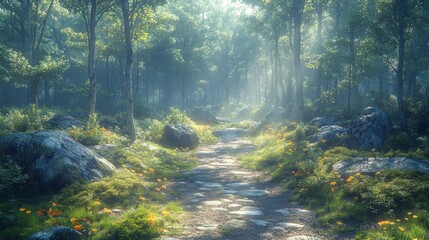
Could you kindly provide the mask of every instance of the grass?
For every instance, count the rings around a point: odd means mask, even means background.
[[[291,201],[297,201],[313,210],[317,218],[316,224],[335,234],[349,233],[355,233],[358,239],[428,239],[429,235],[428,218],[429,200],[427,196],[429,189],[429,174],[392,170],[370,174],[356,173],[352,175],[342,176],[331,169],[332,165],[339,161],[354,157],[375,157],[400,156],[425,158],[425,145],[419,148],[404,150],[393,150],[386,148],[382,151],[359,151],[343,147],[325,148],[322,142],[310,145],[307,140],[314,130],[309,127],[291,122],[281,126],[267,126],[252,138],[257,147],[255,151],[242,156],[242,164],[247,168],[265,171],[272,176],[274,181],[282,182],[282,184],[293,191]],[[395,225],[380,227],[379,222],[388,219],[403,219],[400,223],[395,222]],[[404,215],[410,212],[417,217],[404,221]],[[395,144],[393,140],[388,144]]]
[[[191,168],[196,165],[195,153],[186,150],[166,148],[158,143],[145,140],[143,132],[139,132],[139,137],[136,142],[130,145],[124,137],[100,127],[95,118],[90,123],[93,128],[72,129],[83,142],[89,145],[108,143],[113,145],[95,151],[110,161],[118,168],[117,172],[110,176],[95,182],[87,183],[78,182],[63,189],[58,193],[38,193],[30,185],[16,193],[0,196],[0,239],[25,239],[34,233],[53,226],[61,225],[73,228],[81,232],[85,239],[155,239],[164,234],[177,232],[179,228],[178,223],[179,216],[183,214],[183,210],[179,203],[169,201],[169,196],[175,193],[170,189],[172,181],[181,177],[182,172]],[[201,133],[203,143],[207,144],[216,140],[211,133],[211,126],[199,125],[191,122],[191,126]],[[22,117],[24,123],[20,124],[30,131],[38,128],[43,130],[42,124],[28,128],[28,117]],[[10,126],[2,133],[18,129],[16,126]],[[14,111],[12,115],[22,115],[27,113]],[[39,114],[40,119],[44,119],[45,115]],[[118,208],[120,212],[114,213]]]

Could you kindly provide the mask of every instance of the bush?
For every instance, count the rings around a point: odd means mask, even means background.
[[[120,240],[139,239],[148,239],[146,240],[154,239],[160,237],[163,231],[163,222],[161,218],[155,214],[157,210],[155,207],[147,206],[143,206],[137,209],[129,211],[125,216],[121,222],[112,228],[109,235],[108,239]]]
[[[156,119],[149,119],[147,121],[149,122],[145,124],[147,128],[144,135],[145,139],[156,142],[161,142],[163,136],[164,128],[165,124],[163,122]]]
[[[103,139],[103,133],[105,130],[104,128],[100,127],[99,123],[97,119],[97,114],[92,114],[94,115],[91,115],[87,123],[86,129],[85,127],[73,127],[73,128],[69,130],[69,133],[73,139],[84,145],[89,146],[96,145],[100,143]]]
[[[35,105],[31,105],[27,108],[23,109],[11,108],[5,115],[5,117],[0,117],[0,134],[5,134],[9,132],[22,132],[40,130],[42,129],[41,119],[40,112]]]
[[[179,109],[172,107],[170,110],[170,114],[167,116],[166,121],[169,124],[190,124],[191,122],[191,120],[187,117],[185,113],[180,111]]]
[[[0,166],[0,193],[8,192],[9,191],[18,186],[22,186],[23,185],[28,181],[29,177],[28,175],[23,173],[21,168],[15,163],[11,161],[7,161],[7,162],[1,165]]]

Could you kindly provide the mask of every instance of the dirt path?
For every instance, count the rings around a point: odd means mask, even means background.
[[[246,171],[238,163],[236,156],[252,150],[251,142],[245,138],[246,131],[238,129],[228,129],[216,132],[222,138],[218,144],[198,149],[197,156],[200,164],[193,170],[186,173],[187,177],[185,181],[177,183],[175,188],[180,194],[179,199],[183,204],[188,212],[186,217],[180,221],[184,226],[183,232],[179,235],[162,238],[166,240],[188,239],[203,240],[251,240],[268,239],[309,240],[330,239],[330,238],[314,231],[311,227],[314,217],[310,211],[299,208],[296,203],[289,202],[287,193],[274,184],[269,182],[268,178],[259,173]]]

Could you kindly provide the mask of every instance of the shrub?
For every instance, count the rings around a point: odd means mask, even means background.
[[[23,173],[21,168],[15,163],[11,161],[7,161],[7,162],[1,165],[0,166],[0,193],[6,192],[11,190],[15,187],[24,185],[27,181],[28,181],[29,177],[28,175]]]
[[[170,114],[167,116],[166,121],[169,124],[190,124],[191,122],[191,120],[187,117],[185,113],[176,108],[172,107],[170,110]]]
[[[96,145],[100,143],[103,139],[103,133],[105,130],[104,128],[100,127],[99,123],[97,119],[97,114],[92,114],[94,115],[91,115],[87,123],[86,129],[85,127],[73,127],[73,128],[69,130],[69,135],[70,134],[72,138],[84,145],[89,146]]]
[[[145,139],[149,140],[150,141],[159,142],[162,140],[164,129],[165,124],[163,122],[156,119],[151,119],[150,118],[149,123],[145,124],[147,125],[147,130],[146,130],[144,135]]]
[[[40,112],[35,105],[31,105],[27,108],[23,109],[11,108],[5,115],[5,117],[0,117],[0,134],[5,134],[9,132],[20,132],[33,131],[42,129],[41,119]]]
[[[160,237],[163,230],[163,222],[161,217],[154,213],[159,210],[152,206],[143,206],[137,209],[129,211],[120,222],[111,229],[108,239],[120,240],[139,239],[148,239],[146,240],[154,239]]]

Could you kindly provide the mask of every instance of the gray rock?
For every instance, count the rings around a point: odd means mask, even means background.
[[[53,227],[43,231],[34,234],[30,236],[27,240],[66,240],[64,239],[71,240],[78,240],[83,239],[82,234],[79,232],[73,229],[67,227],[61,226],[56,226],[58,227]]]
[[[227,222],[226,221],[226,226],[230,228],[244,228],[246,225],[246,221],[237,219],[232,219],[234,220],[231,220]]]
[[[260,196],[267,195],[269,192],[265,190],[260,190],[254,189],[256,190],[248,190],[238,191],[237,194],[242,196],[249,197]]]
[[[222,205],[222,202],[217,200],[212,200],[214,201],[205,201],[204,200],[203,205],[210,206],[218,206]]]
[[[67,114],[57,114],[45,123],[49,126],[49,127],[57,129],[65,130],[74,127],[72,126],[78,127],[82,127],[84,124],[80,121]]]
[[[249,221],[253,223],[257,226],[260,227],[264,227],[268,225],[266,224],[270,223],[264,220],[250,219]]]
[[[390,119],[388,115],[383,111],[377,108],[368,107],[359,115],[357,119],[353,120],[349,128],[349,133],[352,146],[361,149],[365,149],[380,148],[385,140],[392,130],[392,124]]]
[[[380,172],[391,169],[407,170],[412,171],[418,171],[428,173],[429,171],[429,161],[425,160],[409,158],[401,157],[392,157],[390,158],[355,158],[343,160],[338,162],[333,165],[333,170],[338,172],[341,174],[350,174],[358,172],[365,173],[373,173]]]
[[[284,209],[278,209],[280,210],[275,210],[276,213],[280,213],[281,214],[286,215],[286,216],[291,214],[288,210]]]
[[[56,131],[42,131],[33,133],[13,133],[0,137],[0,162],[5,159],[10,159],[14,161],[23,168],[25,172],[29,174],[33,181],[40,184],[44,187],[58,190],[63,187],[77,181],[89,181],[98,180],[106,176],[115,171],[115,167],[110,162],[96,154],[88,148],[75,141],[64,132]]]
[[[313,125],[320,128],[321,127],[329,125],[336,125],[338,123],[336,119],[332,117],[315,117],[317,118],[313,118],[309,123],[311,125]]]
[[[326,141],[324,145],[331,146],[336,145],[341,142],[341,137],[349,135],[348,134],[348,129],[339,126],[333,125],[327,125],[329,126],[324,126],[319,129],[317,133],[313,135],[312,141],[315,142],[319,142],[323,140]]]
[[[286,229],[287,228],[303,228],[304,226],[304,225],[296,223],[284,222],[279,223],[277,224],[278,226]]]
[[[300,235],[299,236],[295,236],[289,237],[285,240],[322,240],[319,238],[310,236]]]
[[[190,116],[194,121],[210,124],[218,124],[219,122],[219,121],[214,114],[210,110],[203,108],[195,108],[190,111]]]
[[[255,207],[242,207],[240,210],[236,211],[229,212],[232,214],[246,216],[255,216],[262,215],[262,213],[259,208]]]
[[[167,124],[164,128],[164,136],[167,141],[172,145],[175,147],[187,148],[194,149],[198,146],[199,142],[199,138],[195,132],[187,125],[183,124]]]

